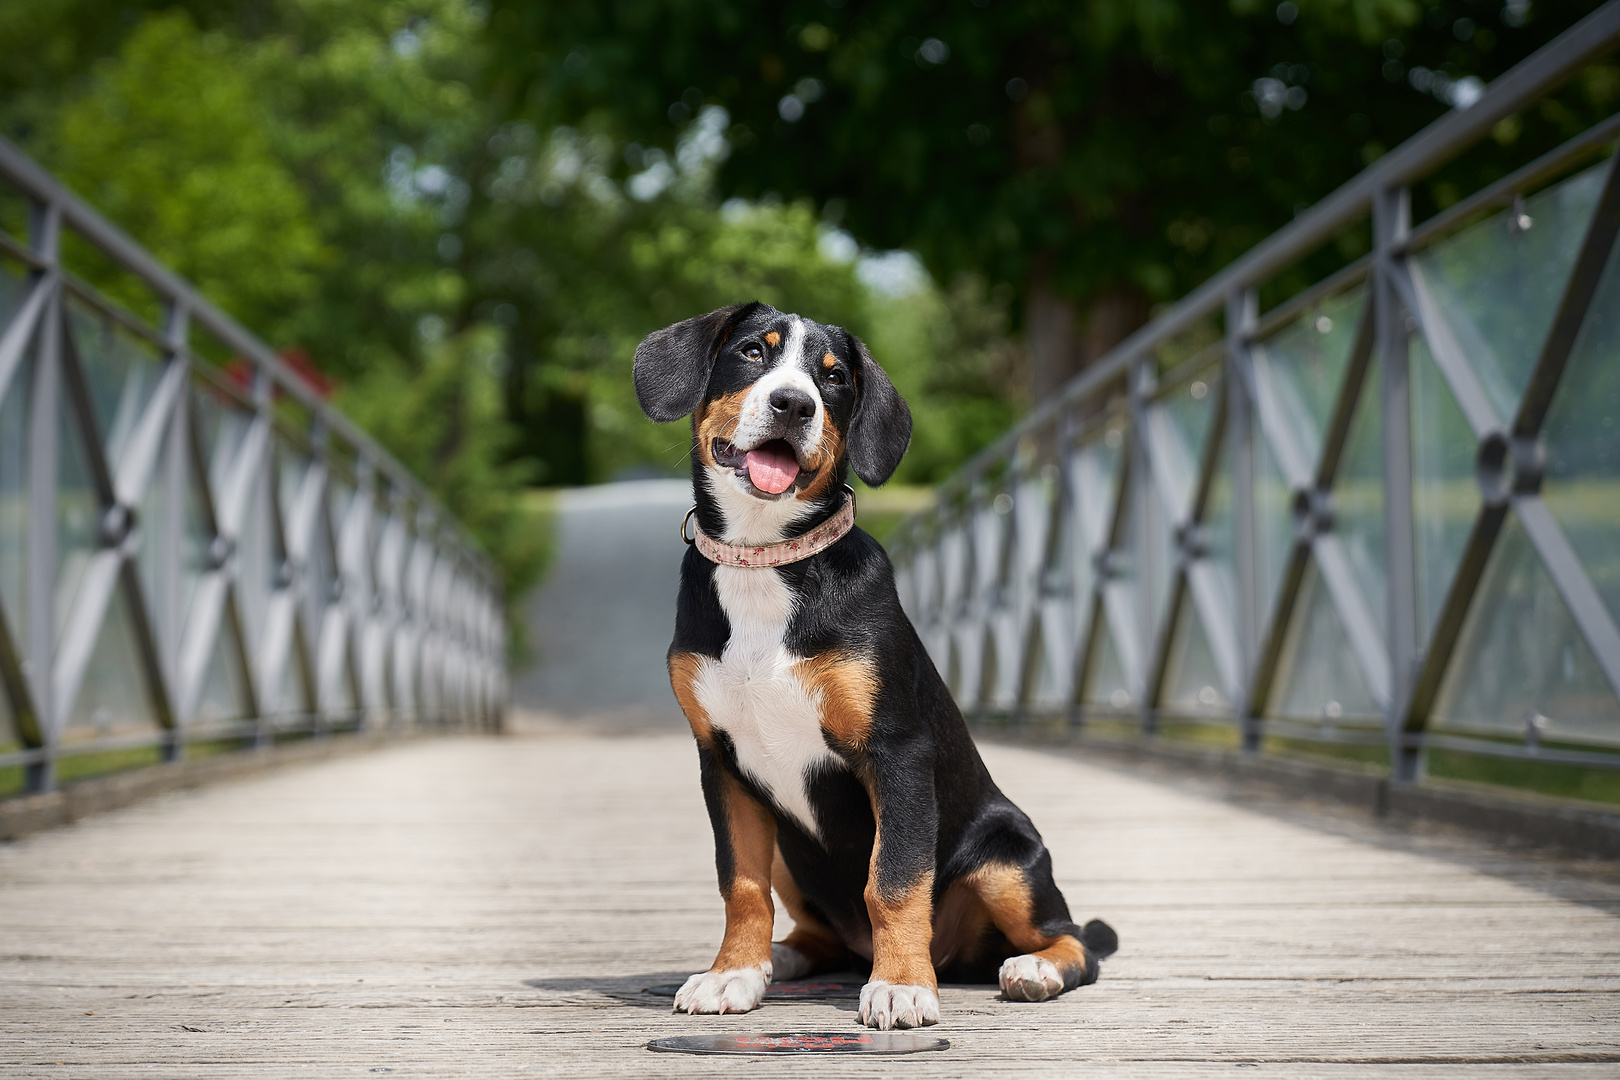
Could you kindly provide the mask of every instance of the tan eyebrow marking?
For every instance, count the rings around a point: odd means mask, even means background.
[[[830,369],[836,365],[837,360],[833,353],[829,351],[824,356],[822,362],[824,367]]]
[[[781,336],[777,331],[772,331],[763,336],[769,346],[774,347],[778,346],[781,340]]]

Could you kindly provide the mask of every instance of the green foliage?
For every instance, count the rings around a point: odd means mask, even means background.
[[[912,444],[895,477],[902,483],[936,483],[946,478],[970,453],[1002,434],[1026,407],[1021,353],[1007,338],[1011,289],[988,289],[981,278],[963,275],[947,293],[928,289],[880,302],[871,314],[868,343],[912,408],[914,420]]]
[[[756,198],[772,192],[839,209],[846,227],[869,245],[914,248],[940,281],[973,271],[1026,292],[1034,281],[1080,303],[1124,287],[1149,302],[1179,296],[1448,108],[1447,89],[1470,77],[1490,80],[1596,6],[1589,0],[1547,0],[1514,16],[1458,2],[1419,5],[1410,0],[1302,0],[1290,4],[1101,0],[1066,5],[1034,0],[945,5],[916,0],[834,6],[815,0],[768,5],[650,0],[616,4],[496,0],[491,22],[496,85],[518,112],[550,122],[589,122],[621,139],[669,147],[702,102],[726,107],[734,152],[718,174],[721,194]],[[1558,123],[1526,117],[1540,147],[1561,135]],[[1475,181],[1501,165],[1487,156],[1461,166]],[[1588,121],[1601,115],[1576,93],[1566,107]],[[1360,253],[1353,238],[1325,258],[1332,265]]]
[[[240,64],[239,50],[221,33],[200,34],[186,14],[175,12],[148,17],[127,37],[118,58],[97,63],[84,91],[66,102],[56,114],[52,164],[61,180],[133,234],[163,262],[198,285],[211,299],[273,339],[283,337],[293,312],[316,292],[318,267],[327,259],[305,192],[267,135],[271,117],[259,100],[257,86]],[[113,285],[134,306],[139,300]]]

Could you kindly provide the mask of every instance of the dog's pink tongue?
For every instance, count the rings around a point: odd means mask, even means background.
[[[766,444],[768,446],[747,451],[746,462],[751,482],[759,489],[774,494],[783,492],[793,483],[799,472],[797,461],[791,451],[782,447]]]

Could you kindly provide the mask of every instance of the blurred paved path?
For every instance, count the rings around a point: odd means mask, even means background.
[[[548,576],[527,603],[528,624],[537,664],[514,679],[515,726],[586,726],[596,729],[687,729],[666,679],[665,654],[672,636],[680,563],[686,548],[677,538],[677,527],[691,503],[690,482],[653,480],[621,483],[565,491],[558,495],[558,552]]]
[[[897,1059],[728,1060],[648,1053],[647,1040],[680,1033],[858,1032],[853,999],[775,1002],[742,1017],[671,1016],[668,1000],[644,992],[707,966],[723,929],[709,834],[688,733],[427,740],[167,797],[0,847],[0,1077],[88,1078],[489,1077],[1229,1077],[1241,1065],[1278,1077],[1613,1077],[1620,1068],[1620,885],[1557,864],[1530,861],[1436,836],[1395,834],[1291,804],[1242,806],[1136,775],[1022,748],[985,747],[990,770],[1040,826],[1075,914],[1109,918],[1124,942],[1096,985],[1038,1005],[1002,1001],[991,987],[943,988],[945,1053]]]

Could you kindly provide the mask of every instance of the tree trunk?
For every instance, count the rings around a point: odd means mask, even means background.
[[[1134,285],[1114,285],[1089,299],[1082,314],[1075,302],[1052,291],[1048,273],[1042,268],[1032,273],[1025,312],[1024,337],[1031,382],[1031,400],[1037,404],[1057,392],[1078,373],[1107,354],[1150,318],[1149,297]]]
[[[1045,273],[1037,271],[1028,290],[1024,326],[1024,337],[1031,383],[1031,404],[1038,404],[1055,392],[1079,370],[1079,358],[1077,354],[1076,313],[1072,302],[1053,293],[1048,286]]]

